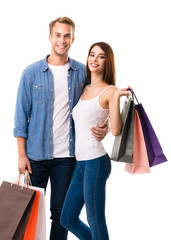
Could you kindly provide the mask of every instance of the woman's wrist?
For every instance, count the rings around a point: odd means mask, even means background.
[[[118,90],[116,90],[113,96],[113,99],[116,101],[120,101],[120,95]]]

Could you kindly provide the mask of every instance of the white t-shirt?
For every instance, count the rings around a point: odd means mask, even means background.
[[[70,114],[69,107],[68,86],[68,82],[67,77],[68,75],[69,63],[64,64],[66,65],[56,66],[48,64],[49,67],[52,73],[54,80],[54,100],[53,121],[53,157],[55,158],[66,157],[70,157],[69,152],[69,129],[70,131],[69,124],[70,124],[69,119],[69,112]]]

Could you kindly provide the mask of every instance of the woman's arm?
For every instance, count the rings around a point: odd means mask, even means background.
[[[109,110],[111,125],[111,131],[114,136],[120,135],[122,127],[122,121],[120,113],[120,97],[125,96],[129,96],[129,90],[128,92],[127,88],[123,88],[125,89],[115,89],[113,90],[113,94],[110,94],[109,103]]]

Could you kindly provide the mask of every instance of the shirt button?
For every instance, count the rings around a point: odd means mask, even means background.
[[[67,75],[70,76],[70,74]]]
[[[72,139],[69,140],[72,141]]]
[[[70,90],[71,90],[70,86],[69,89]]]
[[[69,100],[70,103],[72,100]]]
[[[72,112],[69,114],[72,115]]]
[[[72,126],[69,127],[72,128]]]

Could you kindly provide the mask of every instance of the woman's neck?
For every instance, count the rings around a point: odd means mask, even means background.
[[[91,86],[93,87],[97,87],[105,84],[105,81],[104,83],[102,75],[92,74],[91,75]]]

